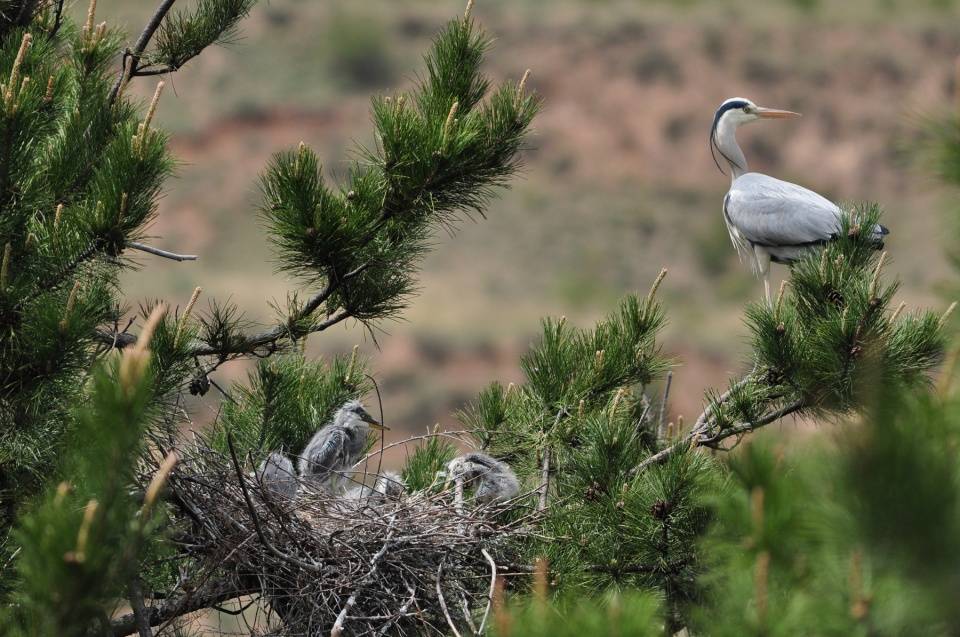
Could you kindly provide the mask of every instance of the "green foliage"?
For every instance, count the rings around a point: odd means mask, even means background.
[[[223,411],[214,431],[214,446],[222,450],[227,450],[227,434],[232,433],[238,454],[253,454],[257,461],[271,451],[277,450],[295,454],[300,452],[315,432],[331,420],[335,411],[347,401],[359,398],[369,391],[370,384],[366,377],[365,362],[354,357],[337,357],[328,363],[311,361],[299,355],[289,355],[261,361],[249,376],[249,384],[235,384],[233,392],[236,401],[225,402]]]
[[[859,408],[878,380],[918,387],[926,382],[928,373],[941,361],[945,345],[939,317],[931,312],[910,313],[895,320],[889,306],[898,284],[886,285],[882,279],[882,265],[871,230],[880,221],[877,206],[865,206],[845,215],[837,239],[792,265],[788,291],[771,307],[765,304],[749,306],[746,319],[753,334],[753,348],[756,358],[756,370],[747,381],[736,386],[726,402],[711,396],[711,408],[718,430],[760,420],[772,406],[794,403],[802,410],[841,413]]]
[[[234,38],[237,24],[247,15],[256,3],[256,0],[199,0],[191,12],[178,12],[168,15],[157,32],[154,44],[155,50],[146,56],[146,63],[166,71],[179,69],[184,63],[200,54],[208,46],[228,43]]]
[[[590,635],[645,637],[663,634],[659,619],[660,610],[656,599],[649,595],[635,592],[621,594],[611,594],[600,602],[576,597],[563,597],[551,602],[549,606],[542,600],[514,601],[495,613],[491,634],[497,637],[580,637]]]
[[[424,490],[437,485],[437,475],[457,454],[458,450],[454,444],[437,435],[430,437],[422,444],[417,447],[412,455],[407,459],[403,469],[402,476],[408,491],[413,492]]]
[[[322,178],[319,158],[307,147],[275,155],[262,179],[263,203],[262,214],[283,269],[312,285],[323,285],[318,300],[325,316],[349,316],[364,322],[396,316],[416,289],[416,271],[436,228],[452,228],[468,214],[482,212],[489,198],[518,168],[518,153],[539,103],[509,82],[491,93],[489,83],[479,69],[489,41],[470,21],[458,20],[450,23],[437,39],[426,60],[427,74],[411,94],[374,99],[373,116],[378,144],[375,149],[358,149],[363,161],[353,163],[347,184],[331,189]]]
[[[520,361],[527,380],[525,385],[507,391],[497,384],[487,389],[460,417],[465,426],[473,431],[484,449],[509,463],[521,475],[535,474],[539,465],[538,458],[546,446],[554,446],[562,459],[568,449],[579,447],[589,429],[582,424],[603,410],[617,397],[609,413],[633,413],[638,400],[626,390],[652,381],[666,369],[666,362],[660,355],[654,338],[664,322],[663,310],[651,297],[645,300],[630,296],[622,303],[620,309],[591,330],[580,330],[569,326],[564,319],[544,321],[542,341]]]
[[[87,635],[90,628],[105,622],[104,605],[121,593],[123,584],[137,572],[137,557],[162,520],[151,503],[142,505],[129,492],[144,446],[144,436],[151,416],[153,396],[152,374],[137,370],[137,364],[130,355],[111,369],[101,369],[94,373],[90,405],[80,409],[65,452],[63,475],[70,480],[50,489],[37,505],[21,521],[13,539],[20,549],[16,562],[17,591],[16,602],[4,620],[13,635]]]
[[[142,237],[154,214],[162,182],[169,174],[173,163],[167,154],[165,136],[150,129],[137,136],[138,110],[123,97],[111,107],[105,105],[111,82],[110,71],[121,35],[109,29],[80,30],[67,23],[54,35],[52,18],[42,17],[24,28],[7,31],[0,43],[0,79],[16,89],[5,91],[0,117],[0,245],[5,255],[0,284],[0,419],[4,424],[0,445],[0,487],[8,504],[0,529],[8,529],[17,504],[38,491],[57,464],[65,439],[73,426],[72,406],[81,400],[88,371],[96,358],[95,329],[116,319],[116,279],[125,262],[120,259],[129,241]],[[170,388],[176,383],[167,373],[177,366],[164,364],[157,374],[157,384]]]
[[[886,386],[864,422],[847,424],[837,447],[811,444],[791,454],[756,442],[731,462],[731,488],[717,500],[718,522],[704,550],[710,561],[710,602],[699,611],[693,627],[716,635],[807,634],[836,635],[953,634],[960,620],[952,598],[958,584],[954,566],[960,554],[957,538],[960,485],[955,439],[960,425],[960,404],[954,396],[944,403],[928,394],[913,395],[894,386]]]

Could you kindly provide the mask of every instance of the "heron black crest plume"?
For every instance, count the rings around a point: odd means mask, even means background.
[[[739,163],[730,158],[719,146],[716,140],[716,134],[721,117],[728,111],[735,108],[742,108],[748,104],[743,100],[729,100],[721,105],[717,110],[710,130],[709,145],[710,151],[715,164],[722,174],[727,175],[717,158],[716,153],[720,153],[720,155],[732,164],[742,168]]]

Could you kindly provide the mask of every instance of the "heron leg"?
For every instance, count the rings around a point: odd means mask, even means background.
[[[770,274],[771,256],[765,249],[759,246],[754,246],[754,253],[756,262],[757,270],[762,277],[764,285],[765,299],[768,306],[772,307],[770,279]]]

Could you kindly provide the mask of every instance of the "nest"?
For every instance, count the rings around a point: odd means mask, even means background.
[[[536,516],[529,493],[504,503],[480,506],[462,496],[462,490],[436,488],[392,498],[372,492],[351,499],[303,484],[296,498],[284,498],[265,489],[251,474],[242,473],[236,457],[219,453],[199,437],[190,449],[180,450],[181,460],[170,480],[169,489],[176,530],[174,540],[190,564],[190,581],[179,584],[181,591],[199,591],[226,599],[246,595],[263,600],[272,618],[252,628],[265,635],[270,624],[282,635],[356,635],[451,634],[451,629],[474,634],[488,623],[495,581],[516,558],[519,541],[529,533]]]

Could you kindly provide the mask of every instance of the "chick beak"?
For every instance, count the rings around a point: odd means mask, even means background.
[[[784,110],[775,109],[760,107],[756,107],[756,113],[760,118],[775,119],[788,119],[801,117],[800,113]]]
[[[364,411],[363,414],[360,415],[362,420],[368,424],[373,428],[377,430],[389,430],[389,428],[385,426],[378,421],[373,417]]]

